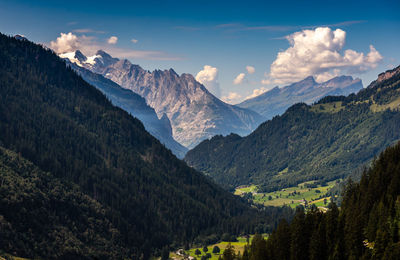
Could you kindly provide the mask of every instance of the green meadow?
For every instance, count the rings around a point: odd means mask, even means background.
[[[245,237],[238,237],[236,242],[225,242],[225,241],[210,245],[207,246],[208,251],[206,252],[211,254],[211,260],[217,260],[223,253],[228,244],[231,244],[234,248],[236,255],[239,251],[241,255],[242,254],[245,246],[247,243],[247,238]],[[206,255],[207,254],[203,251],[203,247],[195,247],[185,251],[186,255],[194,257],[199,260],[201,257]],[[184,259],[184,257],[179,255],[175,252],[171,252],[170,254],[170,258],[175,259]],[[218,246],[220,249],[220,253],[216,254],[212,253],[214,246]],[[195,255],[196,249],[197,249],[202,253],[199,255]],[[253,236],[252,234],[249,239],[249,243],[251,243]],[[263,234],[264,238],[267,238],[268,236],[267,234]]]
[[[251,197],[255,203],[262,204],[266,206],[282,206],[286,205],[294,208],[299,205],[305,205],[303,206],[314,204],[323,210],[325,210],[330,201],[330,198],[327,194],[329,190],[335,186],[338,181],[333,181],[326,183],[326,185],[317,184],[317,182],[313,181],[310,181],[301,183],[296,186],[285,188],[277,191],[266,193],[262,193],[257,191],[257,187],[254,185],[246,186],[242,186],[238,187],[235,191],[235,195],[243,196],[251,192]]]

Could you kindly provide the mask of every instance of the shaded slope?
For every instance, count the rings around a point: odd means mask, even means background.
[[[121,233],[112,225],[109,217],[110,209],[104,207],[98,202],[83,193],[77,185],[60,181],[51,174],[42,171],[30,162],[13,152],[0,147],[0,244],[0,248],[8,252],[18,252],[18,256],[51,256],[55,258],[68,257],[72,258],[81,255],[91,255],[98,258],[121,258],[127,253],[127,249],[122,247]]]

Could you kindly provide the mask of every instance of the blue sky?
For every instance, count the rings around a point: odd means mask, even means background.
[[[400,64],[400,1],[274,1],[270,3],[266,1],[80,1],[47,1],[43,0],[29,1],[15,1],[0,0],[0,32],[8,34],[22,34],[33,41],[51,46],[51,40],[55,43],[61,33],[70,33],[77,37],[80,47],[91,53],[97,47],[121,57],[125,56],[135,63],[148,70],[173,68],[178,73],[190,73],[196,76],[201,71],[199,78],[215,93],[226,100],[235,103],[255,93],[260,93],[276,85],[283,86],[308,74],[312,74],[321,81],[340,74],[349,74],[355,77],[360,77],[367,86],[380,72]],[[306,46],[314,46],[307,50],[312,57],[305,63],[302,54]],[[111,36],[118,37],[114,44],[107,43]],[[329,58],[329,68],[322,70],[317,66],[326,66]],[[252,73],[251,67],[248,72],[245,66],[251,66],[256,70]],[[292,45],[285,37],[291,35]],[[278,52],[286,54],[277,59]],[[283,58],[289,54],[290,59]],[[326,30],[316,30],[320,27]],[[290,76],[285,71],[290,70]],[[238,77],[234,85],[234,78]]]

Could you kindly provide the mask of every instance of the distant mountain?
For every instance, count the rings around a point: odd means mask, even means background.
[[[86,82],[51,51],[28,41],[22,41],[0,34],[0,224],[0,250],[33,259],[147,259],[172,245],[179,246],[191,243],[195,238],[228,233],[233,235],[245,232],[254,232],[256,226],[263,232],[270,231],[285,210],[269,208],[262,211],[252,208],[243,200],[226,191],[178,159],[155,138],[148,133],[141,122],[122,109],[115,106],[97,89]]]
[[[214,96],[190,74],[183,74],[179,76],[174,70],[157,70],[150,72],[143,69],[140,66],[131,64],[127,59],[121,60],[112,57],[103,51],[99,51],[93,56],[85,58],[80,54],[68,53],[61,55],[61,56],[69,59],[77,64],[103,76],[110,79],[125,88],[131,90],[145,98],[148,104],[154,108],[159,117],[166,114],[171,122],[173,133],[173,137],[181,144],[189,148],[193,147],[203,140],[219,134],[226,135],[232,133],[236,133],[240,135],[247,135],[259,125],[264,119],[258,114],[250,110],[237,107],[223,102]]]
[[[319,100],[323,97],[330,95],[348,95],[352,93],[356,93],[364,87],[360,79],[354,79],[350,76],[343,76],[332,78],[332,79],[322,83],[317,83],[312,76],[310,76],[301,81],[297,82],[285,87],[281,88],[276,87],[254,98],[246,100],[236,106],[244,108],[250,109],[259,113],[267,119],[273,118],[274,116],[283,114],[291,105],[302,102],[307,104],[311,104]]]
[[[282,116],[277,116],[261,125],[251,134],[243,138],[236,135],[232,135],[225,137],[217,136],[209,140],[204,141],[187,153],[185,160],[188,164],[212,177],[219,183],[226,186],[234,186],[253,183],[260,185],[265,191],[294,185],[300,182],[318,179],[326,181],[344,177],[371,161],[383,149],[400,139],[400,66],[394,70],[384,74],[369,87],[348,96],[327,96],[312,106],[302,103],[291,106]]]
[[[168,118],[164,113],[160,120],[152,107],[148,106],[144,98],[130,90],[124,89],[114,82],[106,78],[99,74],[94,73],[89,70],[77,65],[78,64],[69,62],[70,66],[89,83],[97,88],[109,98],[113,104],[120,107],[140,120],[144,125],[147,131],[159,140],[177,156],[177,157],[182,159],[187,151],[187,148],[186,148],[174,140],[172,136],[172,130],[170,122]],[[75,59],[82,59],[82,55],[86,61],[86,59],[81,52],[77,51],[75,55]]]

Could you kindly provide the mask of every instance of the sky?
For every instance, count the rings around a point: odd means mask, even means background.
[[[178,74],[191,73],[214,94],[225,101],[233,104],[262,93],[276,86],[283,87],[311,75],[320,83],[340,74],[361,78],[365,87],[382,72],[400,65],[400,0],[362,1],[256,1],[150,1],[120,1],[94,1],[0,0],[0,32],[9,35],[22,34],[31,41],[43,44],[61,53],[79,49],[87,56],[93,55],[99,48],[119,58],[126,58],[148,70],[173,68]]]

